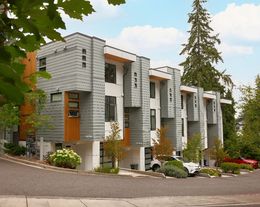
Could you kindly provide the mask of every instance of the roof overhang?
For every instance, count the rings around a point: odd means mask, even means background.
[[[231,105],[232,104],[232,100],[224,99],[220,99],[220,103],[225,104],[230,104]]]
[[[198,89],[197,91],[197,88],[188,86],[181,85],[180,88],[180,89],[182,92],[191,93],[197,93]]]
[[[171,74],[167,73],[166,72],[153,69],[150,69],[149,72],[150,79],[161,80],[171,80],[172,78]]]
[[[216,99],[216,95],[211,93],[204,93],[203,96],[203,98],[208,99]]]
[[[135,62],[136,60],[136,55],[119,49],[109,46],[105,45],[107,46],[104,46],[104,54],[106,58],[114,60],[120,62]]]

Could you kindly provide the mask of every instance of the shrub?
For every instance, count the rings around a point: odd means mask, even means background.
[[[223,171],[223,172],[227,173],[228,172],[232,172],[234,174],[240,174],[240,165],[236,163],[225,162],[221,164],[220,167]]]
[[[67,168],[75,169],[79,164],[80,166],[81,161],[81,157],[76,153],[73,150],[69,149],[61,149],[63,150],[58,150],[50,155],[48,161],[49,159],[50,164],[53,165],[60,167]]]
[[[185,171],[173,165],[166,165],[162,166],[159,170],[159,172],[163,173],[167,176],[179,178],[186,178],[188,175]]]
[[[251,171],[255,170],[254,169],[250,164],[240,164],[239,167],[240,165],[240,169],[245,169]]]
[[[27,154],[26,153],[26,147],[18,145],[11,143],[4,143],[4,152],[9,154],[12,155],[18,156],[23,155]]]
[[[118,174],[119,172],[119,168],[105,167],[99,167],[94,169],[95,171],[96,172],[105,173]]]
[[[164,164],[167,166],[175,166],[183,170],[184,170],[184,167],[182,162],[177,160],[171,160],[173,161],[169,161]]]
[[[221,172],[218,170],[214,168],[202,168],[200,171],[200,173],[205,173],[211,176],[215,176],[220,177],[221,176]]]

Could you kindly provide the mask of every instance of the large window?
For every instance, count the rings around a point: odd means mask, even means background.
[[[45,58],[40,58],[39,61],[39,71],[46,71],[46,58],[44,57]]]
[[[151,130],[156,130],[156,110],[154,109],[150,109],[150,120]]]
[[[150,82],[150,98],[155,98],[155,83],[154,82]]]
[[[105,82],[112,83],[116,83],[116,65],[111,64],[107,63],[105,65]]]
[[[108,122],[112,121],[116,121],[116,97],[108,96],[106,96],[105,99],[105,121]]]

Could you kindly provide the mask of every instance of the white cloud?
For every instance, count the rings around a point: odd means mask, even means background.
[[[219,46],[219,50],[225,55],[248,55],[253,54],[253,48],[249,46],[235,45],[229,44],[224,42]]]
[[[236,38],[253,41],[260,41],[260,5],[251,4],[247,4],[237,5],[234,3],[228,5],[226,9],[224,11],[217,14],[213,17],[212,25],[215,31],[219,32],[221,36],[226,37],[233,38],[231,39]]]
[[[185,39],[185,34],[181,31],[177,29],[172,27],[168,28],[158,27],[153,27],[149,25],[139,26],[127,27],[123,29],[117,37],[109,39],[107,39],[107,43],[114,46],[133,52],[140,54],[149,54],[152,49],[155,53],[159,51],[167,51],[175,49],[180,46],[180,45]]]

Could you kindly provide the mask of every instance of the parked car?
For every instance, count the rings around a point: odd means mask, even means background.
[[[199,173],[200,168],[199,164],[197,164],[192,162],[188,162],[184,161],[182,157],[180,156],[171,156],[169,160],[167,161],[175,160],[183,162],[184,169],[188,174],[189,175],[194,175]],[[157,159],[153,159],[151,163],[151,168],[153,171],[157,171],[162,165],[161,161],[160,161]],[[165,164],[167,162],[166,160]]]
[[[224,158],[224,162],[230,162],[240,164],[248,164],[252,166],[253,168],[257,169],[258,167],[258,162],[257,160],[242,158],[244,157],[234,158],[226,157],[228,158]]]

